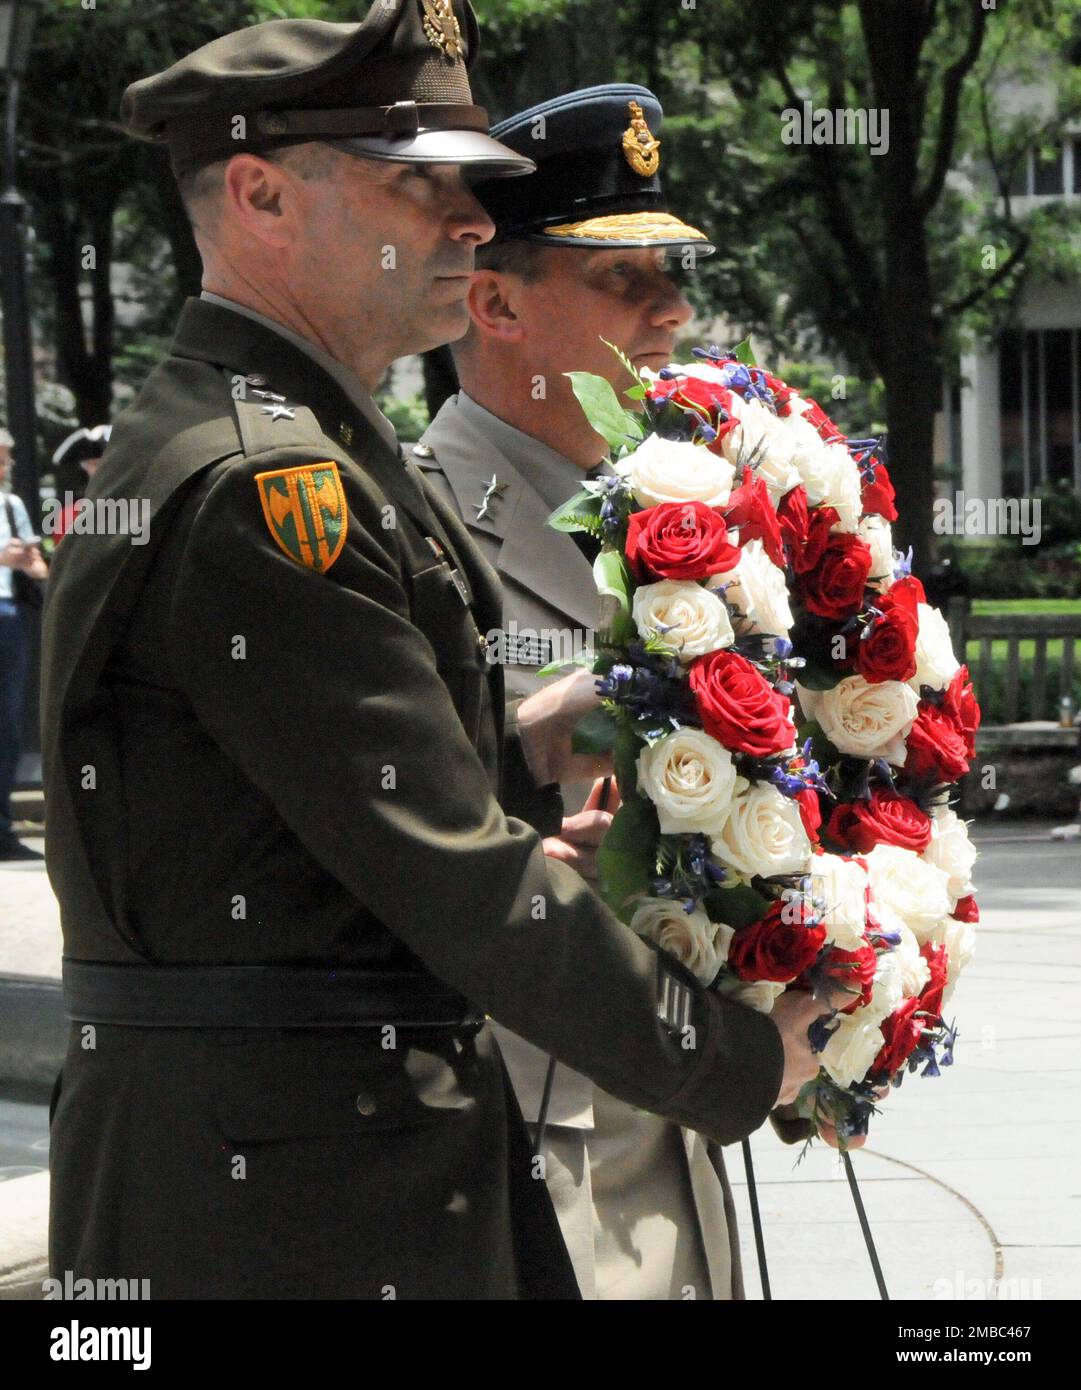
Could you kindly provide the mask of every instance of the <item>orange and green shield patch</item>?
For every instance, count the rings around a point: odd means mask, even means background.
[[[347,533],[347,511],[337,463],[330,461],[258,474],[256,480],[265,520],[278,546],[294,561],[322,573],[328,571],[341,552]]]

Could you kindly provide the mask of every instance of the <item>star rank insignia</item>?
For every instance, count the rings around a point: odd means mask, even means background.
[[[493,472],[491,480],[487,483],[486,489],[476,515],[476,520],[488,519],[492,515],[490,505],[493,501],[499,500],[510,484],[498,482],[497,477]]]
[[[263,405],[261,408],[263,414],[268,415],[273,422],[282,419],[291,421],[295,419],[295,411],[282,404],[275,402],[275,403]]]
[[[452,61],[456,61],[464,56],[464,49],[460,27],[453,11],[452,0],[422,0],[424,12],[423,23],[424,33],[430,44]]]

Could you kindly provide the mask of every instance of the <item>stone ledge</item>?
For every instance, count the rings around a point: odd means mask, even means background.
[[[42,1282],[48,1275],[48,1239],[49,1173],[39,1172],[0,1182],[0,1300],[30,1300],[43,1298]]]

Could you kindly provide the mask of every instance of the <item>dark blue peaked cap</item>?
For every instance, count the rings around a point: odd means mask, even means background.
[[[564,94],[512,116],[491,127],[491,135],[500,143],[536,162],[536,173],[511,187],[489,178],[476,183],[473,188],[497,227],[497,240],[519,239],[553,245],[598,247],[693,246],[703,255],[715,250],[705,234],[670,213],[659,174],[664,159],[662,142],[658,138],[664,116],[657,97],[645,87],[632,84],[607,84]]]

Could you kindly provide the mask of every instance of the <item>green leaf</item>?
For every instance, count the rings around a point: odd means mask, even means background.
[[[726,888],[722,885],[707,895],[703,901],[711,920],[722,922],[736,929],[746,926],[761,919],[769,908],[771,902],[746,884]]]
[[[654,875],[658,832],[656,813],[650,801],[635,795],[623,801],[597,854],[598,875],[601,897],[627,923],[634,910],[628,904],[628,899],[649,892]],[[621,782],[621,795],[627,796]]]
[[[594,668],[596,658],[585,652],[580,652],[568,658],[550,662],[535,672],[536,677],[542,679],[553,676],[572,667]]]
[[[735,347],[734,352],[737,361],[747,366],[752,366],[756,365],[755,359],[751,345],[750,337],[741,340]]]
[[[593,573],[599,594],[603,597],[610,596],[616,600],[621,614],[630,614],[630,594],[631,580],[623,555],[615,550],[602,550],[593,562]]]
[[[613,711],[602,706],[590,710],[577,724],[572,735],[572,752],[601,755],[609,753],[613,749],[619,729],[619,722]]]
[[[565,374],[571,382],[572,388],[590,424],[606,441],[611,449],[615,449],[625,444],[629,435],[638,440],[644,433],[642,424],[636,416],[621,405],[613,387],[606,379],[591,373],[569,372]]]
[[[639,384],[627,389],[623,394],[627,398],[634,400],[644,400],[648,392],[644,386]]]
[[[637,759],[641,751],[642,744],[635,732],[633,722],[625,715],[621,718],[613,752],[613,766],[621,797],[627,802],[635,795],[637,784]]]
[[[828,691],[836,687],[844,677],[844,672],[822,666],[808,659],[806,666],[796,674],[800,684],[811,690],[818,692]]]
[[[600,518],[601,497],[586,491],[582,491],[576,494],[550,514],[545,524],[558,531],[567,532],[583,531],[589,528],[582,523],[581,517]]]

